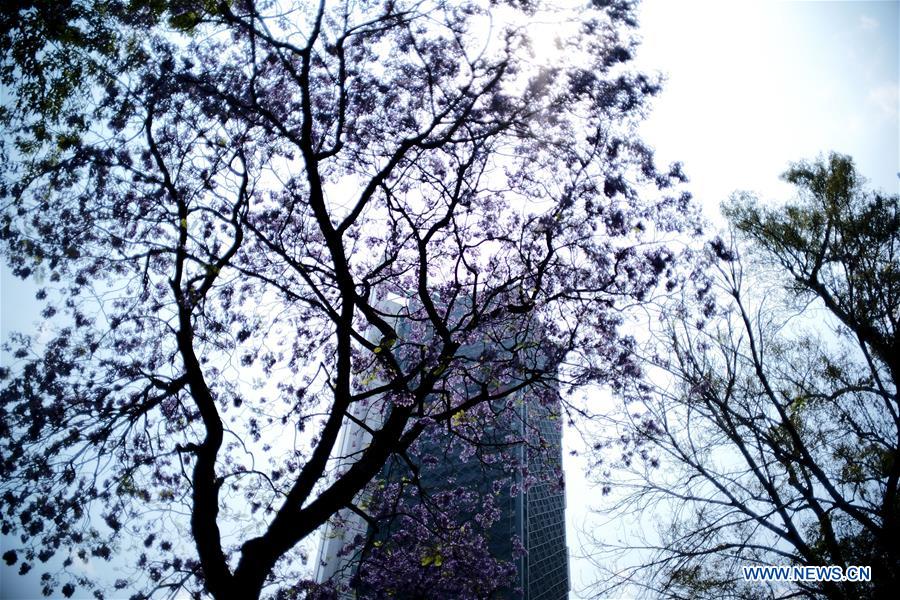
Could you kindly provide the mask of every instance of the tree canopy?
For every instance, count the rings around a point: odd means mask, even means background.
[[[648,355],[661,382],[638,408],[616,422],[624,429],[625,460],[605,467],[606,485],[621,485],[617,510],[626,512],[652,506],[660,509],[662,527],[647,539],[643,559],[622,569],[615,584],[639,583],[654,597],[691,598],[893,597],[900,575],[898,480],[900,467],[900,402],[897,394],[898,252],[900,248],[900,198],[866,190],[849,157],[833,154],[826,158],[792,165],[783,178],[797,186],[798,200],[779,207],[763,206],[749,194],[738,195],[723,207],[738,239],[732,246],[717,238],[708,247],[709,258],[717,267],[707,286],[702,286],[704,301],[685,300],[667,317],[657,354]],[[837,581],[776,582],[746,581],[741,568],[757,565],[871,566],[871,582]],[[607,544],[605,556],[623,550]]]
[[[459,424],[477,422],[524,388],[552,405],[567,386],[599,381],[621,386],[638,373],[630,340],[619,332],[621,306],[646,298],[662,282],[676,286],[676,250],[665,245],[666,233],[694,225],[679,165],[661,171],[633,129],[659,83],[627,67],[634,50],[632,2],[598,0],[585,10],[555,13],[538,1],[396,1],[304,3],[280,0],[120,2],[113,0],[70,0],[64,3],[29,1],[4,5],[2,76],[4,84],[0,234],[3,256],[16,275],[38,282],[47,330],[38,338],[18,335],[7,342],[0,392],[0,525],[19,544],[3,556],[23,573],[60,554],[67,572],[45,574],[45,593],[99,587],[82,565],[135,553],[135,576],[113,584],[138,596],[176,595],[180,590],[243,599],[298,590],[303,540],[353,501],[392,456],[403,456],[423,431],[440,427],[478,446],[478,431]],[[385,408],[382,420],[349,469],[334,470],[337,433],[356,405],[378,399]],[[543,56],[528,22],[555,21],[557,47]],[[475,357],[460,350],[478,343],[483,351]]]

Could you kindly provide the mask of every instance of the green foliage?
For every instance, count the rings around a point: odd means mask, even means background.
[[[643,458],[635,468],[624,459],[621,467],[631,492],[620,506],[664,506],[671,520],[664,525],[652,559],[628,571],[630,579],[659,595],[675,598],[746,598],[752,591],[741,585],[740,565],[870,565],[873,570],[873,583],[827,583],[799,586],[753,583],[762,597],[891,597],[900,581],[900,431],[898,319],[900,315],[900,215],[898,196],[867,191],[850,158],[832,153],[827,159],[796,163],[783,176],[799,190],[797,199],[780,207],[761,205],[751,194],[738,195],[722,208],[736,232],[742,253],[759,260],[747,261],[720,239],[711,242],[709,257],[717,263],[703,292],[715,297],[717,311],[685,300],[673,308],[649,362],[665,372],[643,407],[617,422],[617,434],[629,455]],[[753,269],[761,264],[768,268],[764,276]],[[664,467],[654,471],[652,460]],[[698,313],[709,321],[691,318]]]
[[[763,208],[751,197],[739,197],[724,206],[723,211],[736,228],[750,239],[768,259],[784,268],[793,280],[793,291],[805,299],[816,296],[856,335],[862,336],[874,353],[887,363],[896,382],[900,372],[897,321],[900,310],[900,213],[897,195],[889,196],[863,190],[862,181],[849,157],[831,153],[828,159],[794,164],[783,176],[785,180],[798,186],[800,194],[798,200],[781,208]]]
[[[148,59],[138,41],[155,25],[165,23],[175,29],[188,33],[204,20],[218,14],[220,7],[230,5],[212,0],[19,0],[5,3],[0,8],[0,81],[10,92],[0,115],[0,123],[8,127],[15,124],[13,117],[31,125],[25,128],[38,143],[44,141],[48,129],[55,126],[80,131],[85,129],[83,109],[85,100],[95,86],[104,86],[108,78],[121,78],[136,66]]]

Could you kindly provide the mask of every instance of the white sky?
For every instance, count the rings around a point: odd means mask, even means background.
[[[681,160],[691,180],[690,188],[710,219],[716,219],[718,204],[736,189],[757,191],[763,198],[790,199],[791,188],[777,179],[790,162],[834,150],[853,156],[862,175],[887,193],[897,193],[900,167],[900,84],[898,33],[900,25],[900,2],[779,2],[760,0],[646,0],[641,9],[641,35],[645,41],[638,58],[643,69],[662,72],[668,77],[665,87],[642,131],[662,162]],[[590,526],[589,506],[602,503],[602,495],[586,486],[580,462],[566,457],[570,551],[580,554],[574,527]],[[5,266],[0,269],[0,332],[4,338],[11,329],[27,329],[36,315],[30,304],[32,291],[13,280]],[[592,581],[590,564],[572,557],[572,599],[581,598],[577,590]],[[15,577],[11,569],[1,568],[2,596],[12,598],[8,577]]]
[[[834,150],[854,156],[861,173],[887,192],[897,192],[900,99],[898,95],[898,18],[898,2],[864,2],[684,1],[648,0],[641,9],[641,34],[644,44],[638,58],[643,68],[662,71],[669,79],[643,131],[662,159],[684,161],[696,198],[712,210],[735,189],[754,189],[765,195],[789,196],[791,188],[777,179],[789,162]]]
[[[689,188],[704,208],[705,217],[721,224],[717,206],[735,190],[756,191],[763,200],[784,201],[792,197],[792,187],[778,179],[791,162],[834,151],[849,154],[872,187],[897,194],[900,165],[900,50],[898,46],[900,2],[781,2],[761,0],[645,0],[640,11],[640,35],[644,41],[637,58],[640,68],[665,74],[667,81],[641,131],[662,163],[681,160],[690,179]],[[584,551],[579,547],[577,529],[586,527],[613,539],[629,533],[621,528],[598,525],[603,521],[590,513],[590,507],[603,504],[603,496],[585,483],[582,460],[566,456],[568,541],[571,555],[572,599],[586,597],[577,592],[595,579],[591,563],[576,557]]]

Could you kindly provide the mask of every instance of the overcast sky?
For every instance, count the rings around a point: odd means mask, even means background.
[[[667,81],[641,131],[663,163],[680,160],[691,180],[689,188],[703,206],[706,217],[720,223],[717,206],[735,190],[756,191],[764,201],[790,200],[793,188],[778,179],[791,162],[834,151],[850,155],[871,186],[897,194],[900,165],[900,49],[898,45],[900,2],[818,2],[645,0],[640,10],[640,34],[644,42],[637,59],[644,70],[664,73]],[[629,534],[627,528],[600,528],[599,519],[590,515],[589,506],[602,504],[603,497],[585,484],[581,460],[565,457],[573,598],[583,598],[576,592],[594,579],[591,564],[576,557],[589,548],[580,549],[577,528],[587,528],[614,538]]]
[[[711,219],[716,219],[718,204],[736,189],[754,190],[767,199],[786,200],[792,189],[777,179],[790,162],[834,150],[851,155],[873,186],[897,194],[900,157],[898,34],[900,19],[899,2],[804,2],[647,0],[641,10],[641,35],[645,42],[638,58],[643,68],[666,74],[666,85],[642,131],[663,162],[681,160],[691,180],[690,188]],[[586,508],[601,501],[601,495],[585,486],[581,463],[567,459],[569,544],[575,554],[580,553],[572,525],[591,525]],[[37,314],[29,308],[30,293],[16,293],[5,266],[0,277],[0,329],[4,338],[10,329],[26,329]],[[574,557],[571,566],[573,592],[591,581],[591,568]],[[11,593],[7,579],[13,569],[2,571],[4,597]]]
[[[638,58],[643,67],[664,72],[669,80],[643,130],[648,140],[657,148],[660,159],[684,161],[696,198],[712,209],[734,189],[754,189],[766,195],[783,195],[791,189],[777,180],[789,162],[834,150],[853,156],[861,172],[877,186],[894,193],[898,188],[898,56],[898,2],[864,2],[682,1],[652,0],[644,3],[641,12],[641,34],[644,44]]]

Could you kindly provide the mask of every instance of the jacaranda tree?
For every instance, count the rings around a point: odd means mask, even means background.
[[[134,555],[137,574],[113,583],[142,597],[191,592],[241,600],[298,588],[298,545],[364,489],[392,455],[400,456],[430,427],[453,431],[467,424],[466,443],[480,443],[471,426],[481,406],[494,408],[525,387],[557,403],[559,386],[626,379],[637,374],[629,341],[618,332],[620,306],[643,299],[672,272],[676,251],[664,246],[665,232],[683,228],[689,196],[671,190],[683,177],[678,166],[658,171],[649,149],[634,137],[634,123],[659,85],[626,67],[634,49],[632,2],[608,0],[562,14],[536,1],[396,1],[300,3],[289,0],[68,1],[4,4],[2,182],[2,254],[16,275],[38,282],[46,327],[38,340],[19,335],[6,343],[0,397],[2,531],[18,544],[3,556],[23,573],[56,555],[68,571],[44,576],[46,593],[98,586],[82,564]],[[335,443],[353,405],[376,401],[390,407],[348,469],[334,470]],[[559,38],[543,55],[538,42],[551,33]],[[459,351],[481,344],[482,356]],[[530,23],[557,23],[534,31]]]

